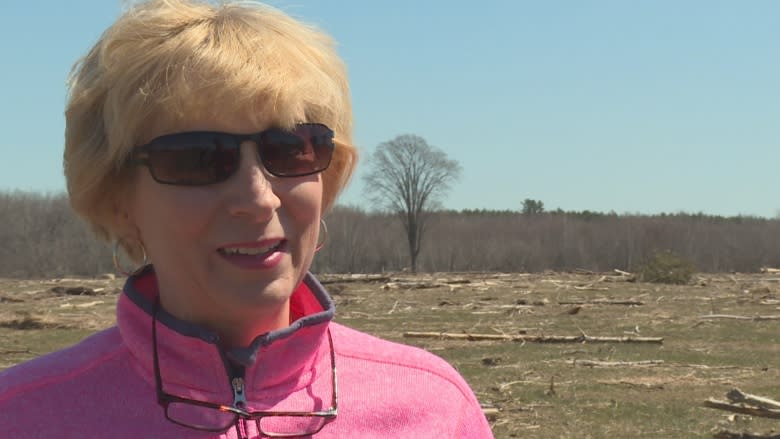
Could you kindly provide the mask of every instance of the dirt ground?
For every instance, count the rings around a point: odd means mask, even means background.
[[[422,347],[450,361],[470,383],[487,414],[497,438],[709,438],[719,431],[780,433],[780,420],[741,415],[702,406],[707,398],[723,399],[732,387],[776,400],[780,399],[780,291],[780,274],[699,274],[692,285],[678,286],[638,283],[619,273],[572,273],[443,273],[439,274],[325,275],[320,277],[337,302],[337,321],[387,339]],[[114,308],[122,280],[72,278],[45,280],[0,279],[0,369],[74,343],[91,333],[114,324]],[[445,332],[462,338],[410,338],[408,332]],[[502,336],[506,340],[476,340],[482,334]],[[609,342],[598,339],[617,336]]]

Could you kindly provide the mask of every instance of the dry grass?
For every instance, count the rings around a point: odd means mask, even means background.
[[[696,285],[678,286],[630,283],[618,276],[598,274],[464,274],[404,275],[358,279],[342,276],[321,276],[337,302],[337,321],[391,340],[418,345],[447,359],[466,377],[484,406],[500,410],[491,422],[497,438],[527,437],[542,438],[706,438],[719,429],[766,432],[780,430],[778,421],[731,415],[701,406],[706,398],[723,396],[732,386],[777,400],[780,395],[780,321],[704,320],[701,315],[724,314],[748,316],[780,314],[780,279],[770,274],[700,275]],[[122,281],[87,279],[40,281],[0,279],[0,369],[77,341],[89,333],[113,324],[116,292]],[[664,344],[541,344],[499,341],[463,341],[403,338],[404,331],[429,331],[462,333],[664,337]],[[52,287],[105,288],[90,295],[69,295]],[[606,300],[642,302],[632,306],[592,303]],[[588,366],[583,360],[613,363]],[[558,302],[586,302],[575,306]]]

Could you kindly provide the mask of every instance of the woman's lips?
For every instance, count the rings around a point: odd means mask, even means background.
[[[286,250],[286,240],[282,239],[278,240],[267,240],[259,242],[232,244],[221,247],[216,251],[228,262],[242,269],[269,269],[275,267],[281,261],[283,254]]]

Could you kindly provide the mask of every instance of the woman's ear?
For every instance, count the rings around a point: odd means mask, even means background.
[[[137,226],[136,203],[134,186],[136,178],[132,175],[121,175],[119,184],[115,185],[111,203],[112,211],[112,222],[115,227],[113,238],[130,239],[140,239],[139,230]]]
[[[112,238],[114,242],[118,241],[120,245],[129,256],[136,262],[146,258],[143,240],[134,215],[133,204],[128,197],[121,197],[113,203],[113,220],[115,227]]]
[[[130,204],[126,201],[115,200],[112,207],[113,217],[113,221],[115,225],[115,238],[119,238],[123,239],[130,238],[136,238],[138,230],[130,208]]]

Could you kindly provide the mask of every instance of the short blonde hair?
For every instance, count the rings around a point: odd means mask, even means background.
[[[149,133],[191,119],[207,118],[216,119],[246,114],[253,123],[257,119],[269,120],[283,128],[294,126],[303,114],[305,121],[324,123],[335,131],[337,145],[331,165],[323,174],[323,211],[328,210],[350,178],[357,160],[357,151],[352,145],[352,115],[346,69],[336,52],[331,37],[266,5],[247,2],[224,3],[213,5],[197,0],[150,0],[131,7],[106,31],[86,56],[75,64],[71,73],[66,118],[64,168],[70,200],[75,211],[85,218],[100,237],[107,240],[117,239],[116,210],[130,189],[133,173],[128,161],[132,148],[148,140]]]

